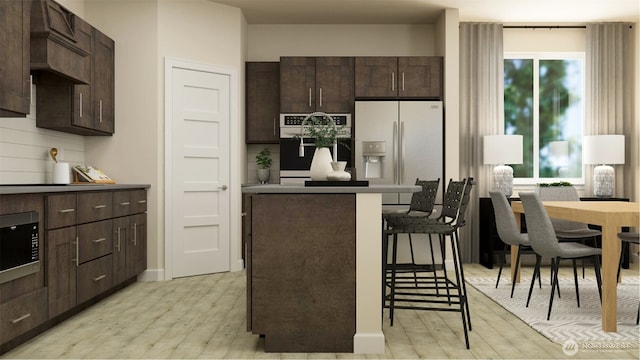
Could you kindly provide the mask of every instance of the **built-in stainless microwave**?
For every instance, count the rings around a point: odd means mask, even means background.
[[[40,269],[39,254],[39,212],[26,212],[24,213],[19,213],[0,215],[0,283],[8,282],[24,276],[38,272]]]

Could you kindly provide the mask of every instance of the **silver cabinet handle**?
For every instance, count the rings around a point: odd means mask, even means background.
[[[72,259],[73,263],[74,261],[76,265],[76,267],[79,266],[79,239],[76,235],[75,242],[74,244],[73,242],[71,243],[75,245],[76,249],[75,259]]]
[[[322,107],[323,101],[323,96],[322,89],[320,86],[319,91],[319,106]]]
[[[98,243],[108,240],[105,238],[98,238],[100,239],[95,239],[91,241],[94,243]]]
[[[120,243],[121,245],[121,236],[120,232],[121,228],[119,227],[117,227],[117,251],[120,252],[121,248]]]
[[[83,96],[82,91],[79,95],[79,115],[81,119],[83,116]]]
[[[125,206],[130,205],[130,202],[121,202],[120,204],[121,206]]]
[[[15,319],[12,319],[11,322],[13,324],[15,324],[24,320],[30,317],[31,315],[32,314],[28,313],[23,315]]]
[[[72,208],[69,209],[63,209],[58,211],[61,213],[68,213],[73,212],[76,210]]]
[[[395,72],[392,72],[391,83],[391,91],[394,92],[395,90]]]
[[[277,124],[276,117],[274,117],[273,120],[273,135],[276,136],[277,136]]]
[[[223,191],[228,189],[228,186],[227,185],[223,185],[218,188],[222,190],[223,190]]]
[[[99,122],[102,123],[102,100],[100,100],[99,103]]]
[[[146,200],[138,200],[139,205],[140,204],[143,204],[147,202]]]
[[[95,278],[92,279],[97,282],[98,281],[102,280],[102,279],[106,278],[106,275],[105,274],[101,275]]]
[[[94,206],[94,209],[97,209],[106,208],[106,205],[98,205]]]
[[[312,89],[310,86],[309,91],[308,98],[309,102],[309,106],[311,109],[312,105]]]
[[[405,74],[403,71],[401,76],[403,77],[401,78],[402,84],[402,90],[404,93],[405,89]]]
[[[133,225],[133,242],[134,246],[137,246],[137,225],[135,222]]]

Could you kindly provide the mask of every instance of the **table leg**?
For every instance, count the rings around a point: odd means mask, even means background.
[[[609,223],[602,225],[602,319],[602,329],[606,332],[617,332],[617,270],[621,246],[620,242],[617,238],[617,232],[619,227]]]
[[[518,268],[515,267],[516,262],[518,247],[520,246],[516,245],[512,245],[511,248],[511,279],[514,279],[515,274],[517,269],[517,275],[515,278],[515,283],[520,283],[520,278],[521,272],[519,268],[521,264],[518,264]],[[521,229],[521,214],[519,213],[514,213],[517,226],[518,229]]]

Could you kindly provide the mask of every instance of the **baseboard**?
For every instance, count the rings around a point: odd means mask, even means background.
[[[164,269],[146,269],[142,274],[138,275],[138,276],[137,280],[142,282],[159,281],[164,281]]]
[[[385,350],[385,338],[383,332],[377,333],[355,333],[353,340],[353,352],[357,354],[384,354]]]

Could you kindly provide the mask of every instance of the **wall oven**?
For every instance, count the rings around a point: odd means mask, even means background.
[[[40,271],[39,252],[39,212],[25,212],[12,214],[0,215],[0,283],[5,283],[30,274]]]
[[[285,185],[303,185],[305,180],[310,180],[310,168],[315,149],[315,146],[304,146],[304,157],[299,155],[300,143],[300,139],[295,137],[301,134],[301,122],[310,114],[280,114],[280,184]],[[338,160],[343,161],[347,161],[347,167],[352,167],[352,125],[351,114],[329,114],[334,120],[338,126],[344,126],[345,131],[345,135],[338,140],[339,145],[337,146]],[[304,138],[304,144],[313,144],[313,139]],[[333,149],[329,149],[333,154]]]

